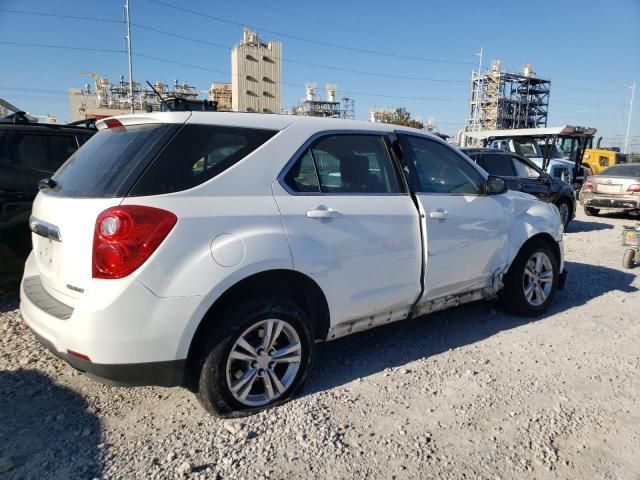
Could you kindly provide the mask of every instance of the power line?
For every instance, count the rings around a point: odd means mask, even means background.
[[[375,76],[379,77],[410,80],[430,82],[453,83],[468,83],[468,80],[459,80],[443,79],[424,77],[419,77],[358,70],[340,67],[325,65],[282,57],[279,58],[284,62],[314,67],[323,69],[353,73],[361,75]],[[223,49],[230,51],[233,49],[225,45],[206,40],[170,32],[149,26],[132,23],[134,27],[173,37]]]
[[[439,59],[411,56],[354,47],[293,35],[256,26],[250,26],[251,28],[272,34],[278,36],[297,40],[319,45],[346,50],[387,57],[426,62],[449,64],[476,65],[471,62],[454,60]],[[239,22],[181,7],[159,0],[148,0],[149,2],[157,4],[183,12],[213,20],[219,22],[242,27],[248,26],[246,24]]]
[[[597,93],[620,94],[625,94],[628,92],[623,91],[603,90],[597,89],[581,88],[573,86],[569,86],[561,85],[554,84],[554,88],[566,89],[580,91],[592,92]]]
[[[118,20],[102,18],[59,14],[45,12],[27,11],[23,10],[5,9],[1,8],[0,12],[10,13],[14,14],[31,15],[62,18],[78,20],[93,21],[107,23],[123,23],[123,20]]]
[[[124,50],[120,50],[104,49],[85,47],[69,46],[59,45],[43,44],[35,43],[13,42],[4,41],[0,40],[0,44],[5,45],[17,46],[22,47],[31,47],[44,48],[59,49],[72,50],[85,51],[107,53],[125,53]]]
[[[427,101],[459,101],[463,100],[466,102],[467,98],[453,98],[431,97],[405,96],[381,94],[378,93],[354,91],[348,88],[342,88],[342,91],[349,92],[349,94],[381,98],[418,100]],[[158,57],[139,53],[135,53],[132,55],[139,57],[161,62],[171,64],[213,72],[232,76],[231,72],[219,70],[201,66]],[[300,87],[304,88],[305,84],[300,84],[288,82],[281,82],[281,84],[291,86]]]

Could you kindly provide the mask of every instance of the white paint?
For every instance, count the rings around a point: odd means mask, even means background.
[[[295,270],[314,279],[322,289],[329,305],[332,331],[356,330],[385,321],[403,318],[416,301],[490,286],[494,272],[507,269],[523,243],[535,233],[547,232],[562,246],[562,230],[558,213],[551,206],[514,191],[500,196],[419,196],[421,211],[416,209],[410,195],[291,195],[276,181],[280,172],[302,145],[317,132],[349,130],[376,132],[410,131],[442,143],[441,139],[417,130],[385,124],[332,119],[239,113],[175,112],[116,117],[124,124],[182,122],[277,129],[278,135],[211,181],[184,191],[155,196],[106,199],[61,198],[39,193],[34,204],[33,215],[60,228],[62,243],[52,242],[54,260],[47,263],[32,253],[25,267],[25,277],[39,275],[47,292],[75,310],[68,321],[52,318],[21,294],[21,310],[27,324],[63,352],[69,349],[89,355],[94,362],[111,364],[160,361],[185,358],[196,329],[209,308],[227,289],[253,274],[275,269]],[[146,263],[128,277],[116,280],[91,279],[92,242],[96,216],[104,209],[118,204],[147,205],[175,212],[179,222]],[[327,207],[341,213],[333,218],[309,218],[306,212]],[[452,215],[448,220],[420,216],[440,208]],[[428,253],[425,278],[421,279],[423,249]],[[67,284],[84,289],[84,294],[67,288]],[[34,236],[34,245],[37,251],[42,238]],[[484,171],[471,162],[471,166],[487,178]],[[359,321],[366,316],[375,317],[369,322]],[[421,280],[426,284],[426,291],[421,294]],[[421,238],[421,225],[427,236]]]

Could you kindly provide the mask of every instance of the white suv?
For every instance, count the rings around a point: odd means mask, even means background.
[[[131,385],[185,386],[195,391],[205,409],[222,416],[246,414],[287,400],[304,383],[313,360],[316,342],[481,299],[499,297],[511,311],[530,316],[544,312],[565,280],[560,216],[556,208],[523,193],[507,191],[503,179],[492,177],[456,149],[422,131],[389,125],[342,120],[261,114],[176,112],[122,116],[98,122],[99,132],[65,163],[36,197],[31,222],[33,249],[26,263],[21,289],[21,315],[43,344],[74,367],[100,379]]]

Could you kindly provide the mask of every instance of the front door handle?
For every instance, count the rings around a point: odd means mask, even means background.
[[[307,217],[313,219],[327,219],[336,218],[342,215],[337,211],[330,208],[317,208],[319,209],[307,211]]]
[[[451,219],[451,215],[445,210],[439,209],[438,210],[430,212],[429,217],[433,219]]]

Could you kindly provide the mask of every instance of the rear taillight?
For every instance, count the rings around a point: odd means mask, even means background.
[[[147,260],[165,238],[175,225],[177,221],[176,215],[165,210],[144,206],[120,206],[110,208],[102,212],[98,217],[95,225],[93,247],[92,274],[93,278],[113,279],[125,277],[133,272]]]
[[[115,128],[122,127],[123,125],[120,121],[114,118],[108,118],[103,121],[106,127],[109,128]]]
[[[593,184],[590,182],[585,182],[583,188],[586,190],[593,190]]]
[[[633,184],[629,186],[627,190],[629,192],[636,193],[640,193],[640,184]]]

